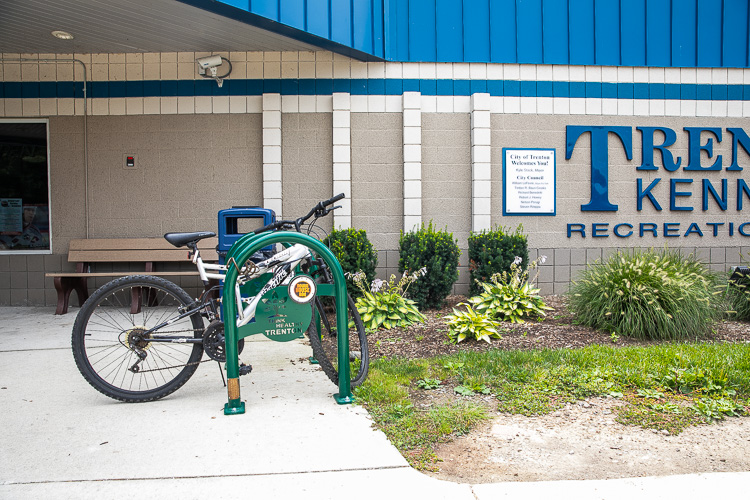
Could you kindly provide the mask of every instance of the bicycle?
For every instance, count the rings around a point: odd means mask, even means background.
[[[82,306],[75,321],[72,336],[72,350],[77,367],[89,384],[108,397],[125,402],[143,402],[161,399],[182,387],[196,371],[200,363],[212,361],[226,362],[224,327],[221,316],[221,300],[216,293],[220,286],[208,286],[212,279],[223,282],[228,266],[238,266],[240,275],[235,286],[237,301],[237,328],[252,322],[264,293],[281,286],[288,286],[300,273],[309,276],[317,283],[332,283],[332,277],[324,260],[315,256],[305,245],[293,244],[273,254],[258,252],[240,266],[232,260],[224,264],[204,263],[196,243],[202,239],[216,236],[214,232],[166,233],[164,238],[176,247],[187,247],[205,289],[196,300],[176,284],[155,276],[136,275],[115,279],[96,290]],[[330,321],[331,305],[316,296],[309,302],[315,313],[307,331],[314,357],[334,384],[338,382],[336,332]],[[364,327],[352,299],[348,296],[351,353],[353,351],[351,387],[361,385],[369,371],[369,355]],[[345,196],[341,194],[314,206],[308,214],[295,220],[278,221],[259,228],[254,233],[276,230],[291,230],[302,232],[306,222],[315,217],[307,227],[308,234],[316,230],[316,221],[339,207],[329,207]],[[253,369],[250,365],[241,365],[239,375],[246,375]],[[244,338],[238,341],[238,351],[243,352]]]

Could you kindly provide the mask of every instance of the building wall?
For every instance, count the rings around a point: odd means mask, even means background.
[[[729,128],[750,129],[750,71],[741,69],[647,68],[499,64],[363,63],[323,52],[317,53],[230,53],[235,69],[222,88],[197,76],[194,59],[204,53],[35,55],[2,54],[0,68],[0,118],[49,117],[53,255],[0,255],[0,305],[55,304],[55,291],[45,272],[72,269],[66,258],[69,239],[89,237],[158,237],[168,231],[216,230],[216,212],[235,205],[270,205],[287,219],[304,214],[314,202],[342,191],[348,193],[337,226],[365,229],[379,253],[379,277],[397,272],[400,232],[429,221],[452,232],[463,250],[458,293],[468,286],[467,235],[491,226],[523,227],[533,256],[548,256],[538,278],[543,293],[563,293],[584,265],[621,248],[670,246],[696,255],[718,271],[737,264],[750,246],[737,227],[750,220],[737,207],[737,179],[748,180],[744,170],[727,170],[734,156]],[[503,151],[505,147],[554,149],[556,153],[556,216],[503,216]],[[664,171],[658,151],[653,152],[658,171],[639,171],[642,157],[641,132],[635,127],[666,127],[675,131],[676,141],[668,150],[686,165],[691,155],[687,127],[718,128],[723,140],[707,132],[701,135],[700,147],[712,139],[713,154],[701,153],[703,168],[723,155],[721,172]],[[617,212],[585,212],[580,209],[591,198],[591,139],[586,132],[570,147],[567,126],[626,126],[632,135],[632,160],[628,160],[618,139],[609,133],[608,151],[609,197],[618,207]],[[719,190],[722,178],[728,181],[728,208],[722,211],[711,198],[703,211],[701,181],[705,177]],[[84,121],[84,99],[75,94],[84,74],[70,58],[81,60],[97,86],[85,103],[89,114]],[[651,192],[663,209],[657,211],[646,198],[638,211],[636,178],[646,186],[657,178],[663,179]],[[670,179],[692,179],[694,183],[677,185],[692,196],[676,198],[676,205],[693,207],[692,211],[670,210]],[[659,237],[636,233],[641,222],[659,224]],[[616,224],[633,224],[636,234],[621,238],[612,233]],[[679,237],[664,237],[663,223],[680,223]],[[736,154],[740,167],[750,168],[750,157],[740,144]],[[584,224],[587,235],[567,234],[568,224]],[[137,168],[125,170],[124,156],[136,155]],[[683,235],[693,222],[705,233]],[[196,291],[195,280],[183,279],[180,284]],[[605,224],[598,236],[593,235],[593,224]],[[86,187],[85,151],[88,155],[88,193]],[[327,232],[334,224],[330,218],[322,225]],[[720,224],[714,237],[708,224]],[[664,141],[658,132],[653,143]]]
[[[403,183],[402,118],[400,113],[351,113],[351,160],[352,226],[366,231],[372,244],[379,252],[379,278],[384,279],[398,271],[398,244],[403,218]]]

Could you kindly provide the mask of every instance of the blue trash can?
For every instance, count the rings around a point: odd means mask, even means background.
[[[276,221],[276,217],[273,210],[255,206],[248,207],[234,207],[230,209],[226,209],[218,211],[218,242],[217,251],[220,264],[225,264],[225,259],[228,252],[234,243],[248,232]],[[268,253],[273,251],[273,245],[261,249],[261,252]],[[262,254],[257,259],[264,258]],[[255,254],[250,260],[255,260]]]

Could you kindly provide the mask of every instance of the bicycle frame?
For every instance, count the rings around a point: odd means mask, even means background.
[[[238,316],[237,327],[242,327],[254,319],[257,306],[264,294],[270,290],[284,284],[288,284],[295,276],[293,270],[302,260],[313,257],[308,248],[300,244],[295,244],[265,260],[258,263],[242,267],[239,271],[241,278],[236,281],[235,288]],[[196,248],[192,261],[196,265],[201,279],[204,283],[208,283],[211,278],[223,282],[229,265],[238,266],[233,260],[226,265],[204,263],[200,256],[200,252]],[[247,299],[242,298],[240,292],[240,285],[270,272],[274,273],[273,277],[254,297]],[[243,308],[242,302],[248,302]],[[218,271],[217,273],[206,271]]]

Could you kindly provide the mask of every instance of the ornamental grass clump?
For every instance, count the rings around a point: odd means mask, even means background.
[[[426,269],[420,269],[410,274],[405,271],[401,278],[392,275],[388,281],[376,279],[370,283],[364,272],[358,272],[351,276],[354,283],[361,293],[355,304],[367,331],[373,331],[381,328],[386,329],[397,327],[407,327],[415,323],[421,323],[425,321],[425,316],[420,313],[415,302],[405,298],[403,296],[410,286],[426,273]]]
[[[699,337],[709,333],[713,323],[719,316],[719,310],[714,304],[717,291],[717,276],[690,255],[686,257],[670,250],[656,251],[652,249],[646,251],[618,252],[609,257],[605,262],[598,262],[587,267],[578,281],[573,282],[569,294],[569,303],[577,323],[636,339],[677,340]]]
[[[750,319],[750,276],[739,273],[733,273],[730,277],[727,283],[726,294],[726,298],[731,311],[730,318],[744,321]]]
[[[517,256],[510,266],[510,271],[505,271],[491,275],[490,283],[478,282],[479,286],[484,290],[481,294],[470,298],[469,302],[473,304],[478,313],[484,313],[497,320],[515,323],[522,323],[527,319],[537,316],[546,316],[545,311],[550,309],[539,295],[539,289],[532,286],[531,282],[537,278],[529,280],[530,271],[536,269],[540,263],[544,263],[546,256],[542,256],[524,267],[522,257]]]

